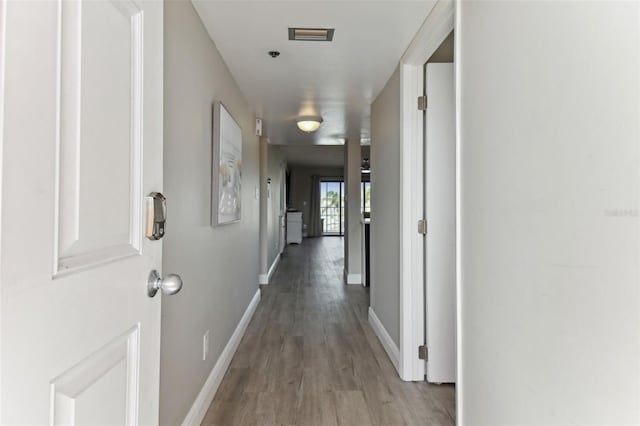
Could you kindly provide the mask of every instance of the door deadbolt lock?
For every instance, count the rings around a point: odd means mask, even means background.
[[[162,193],[156,192],[152,192],[147,198],[147,223],[145,233],[146,237],[151,240],[159,240],[164,236],[167,210],[166,203],[166,198]]]

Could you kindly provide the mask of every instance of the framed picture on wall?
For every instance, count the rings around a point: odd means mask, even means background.
[[[241,220],[241,203],[242,193],[241,189],[242,167],[242,137],[241,128],[221,102],[213,103],[212,134],[212,171],[211,176],[212,186],[212,195],[211,224],[215,226],[237,222]]]

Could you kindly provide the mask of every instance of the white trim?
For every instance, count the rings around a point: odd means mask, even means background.
[[[462,4],[456,0],[454,15],[456,32],[454,39],[454,56],[455,92],[456,166],[456,290],[456,393],[456,414],[457,424],[461,426],[465,424],[463,393],[463,370],[462,355],[463,351],[462,308],[462,241],[461,213],[462,197],[462,147],[461,142],[462,138],[461,127],[462,118],[461,97],[462,90],[461,79],[462,60],[461,39],[463,32],[460,9]]]
[[[380,341],[395,369],[399,372],[399,350],[395,343],[375,313],[372,307],[370,305],[368,312],[368,321],[376,335]]]
[[[455,5],[453,0],[440,0],[435,5],[400,61],[401,122],[400,151],[400,267],[400,348],[399,369],[400,377],[406,381],[423,381],[425,372],[425,363],[418,358],[417,347],[424,344],[424,241],[422,236],[417,233],[417,221],[423,218],[424,210],[423,196],[424,192],[423,163],[423,118],[417,107],[417,97],[423,93],[423,66],[431,55],[454,28]]]
[[[193,404],[187,415],[182,423],[183,426],[200,425],[203,420],[210,405],[220,385],[243,336],[250,321],[259,303],[261,295],[259,288],[253,297],[235,330],[214,366],[210,374]]]
[[[264,285],[265,285],[269,284],[270,280],[272,277],[280,261],[281,257],[281,253],[278,253],[272,264],[269,269],[267,274],[260,274],[259,277],[259,284]]]
[[[362,274],[353,274],[347,273],[347,277],[346,282],[349,285],[356,285],[354,284],[361,285],[362,283]]]
[[[423,175],[422,113],[417,109],[416,100],[422,90],[422,67],[418,66],[402,65],[400,75],[401,99],[401,161],[400,216],[400,357],[400,377],[406,381],[424,380],[424,363],[417,356],[416,347],[423,344],[424,329],[423,304],[423,275],[424,237],[417,232],[417,223],[423,216]]]
[[[433,53],[440,45],[454,28],[455,18],[455,5],[454,0],[439,0],[434,6],[402,57],[400,61],[401,65],[412,65],[422,68]],[[412,105],[417,106],[417,100]]]
[[[4,147],[5,145],[4,134],[5,106],[5,83],[6,51],[6,17],[7,1],[0,0],[0,277],[2,270],[2,258],[1,254],[2,240],[2,230],[3,202],[2,204],[3,182]],[[2,317],[3,293],[0,287],[0,330],[3,330]],[[0,354],[3,347],[1,337],[0,339]],[[2,418],[2,404],[0,404],[0,418]],[[2,399],[2,391],[0,388],[0,402]],[[0,378],[3,376],[0,372]]]

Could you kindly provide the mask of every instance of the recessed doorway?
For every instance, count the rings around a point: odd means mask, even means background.
[[[324,180],[320,182],[320,215],[322,227],[322,236],[344,236],[345,189],[343,181],[333,180]]]

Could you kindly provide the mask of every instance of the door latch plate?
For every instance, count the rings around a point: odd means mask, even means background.
[[[419,359],[427,361],[428,359],[428,350],[427,346],[423,345],[421,346],[419,346]]]
[[[422,219],[418,221],[418,233],[424,235],[428,234],[427,233],[427,221],[424,219]]]

